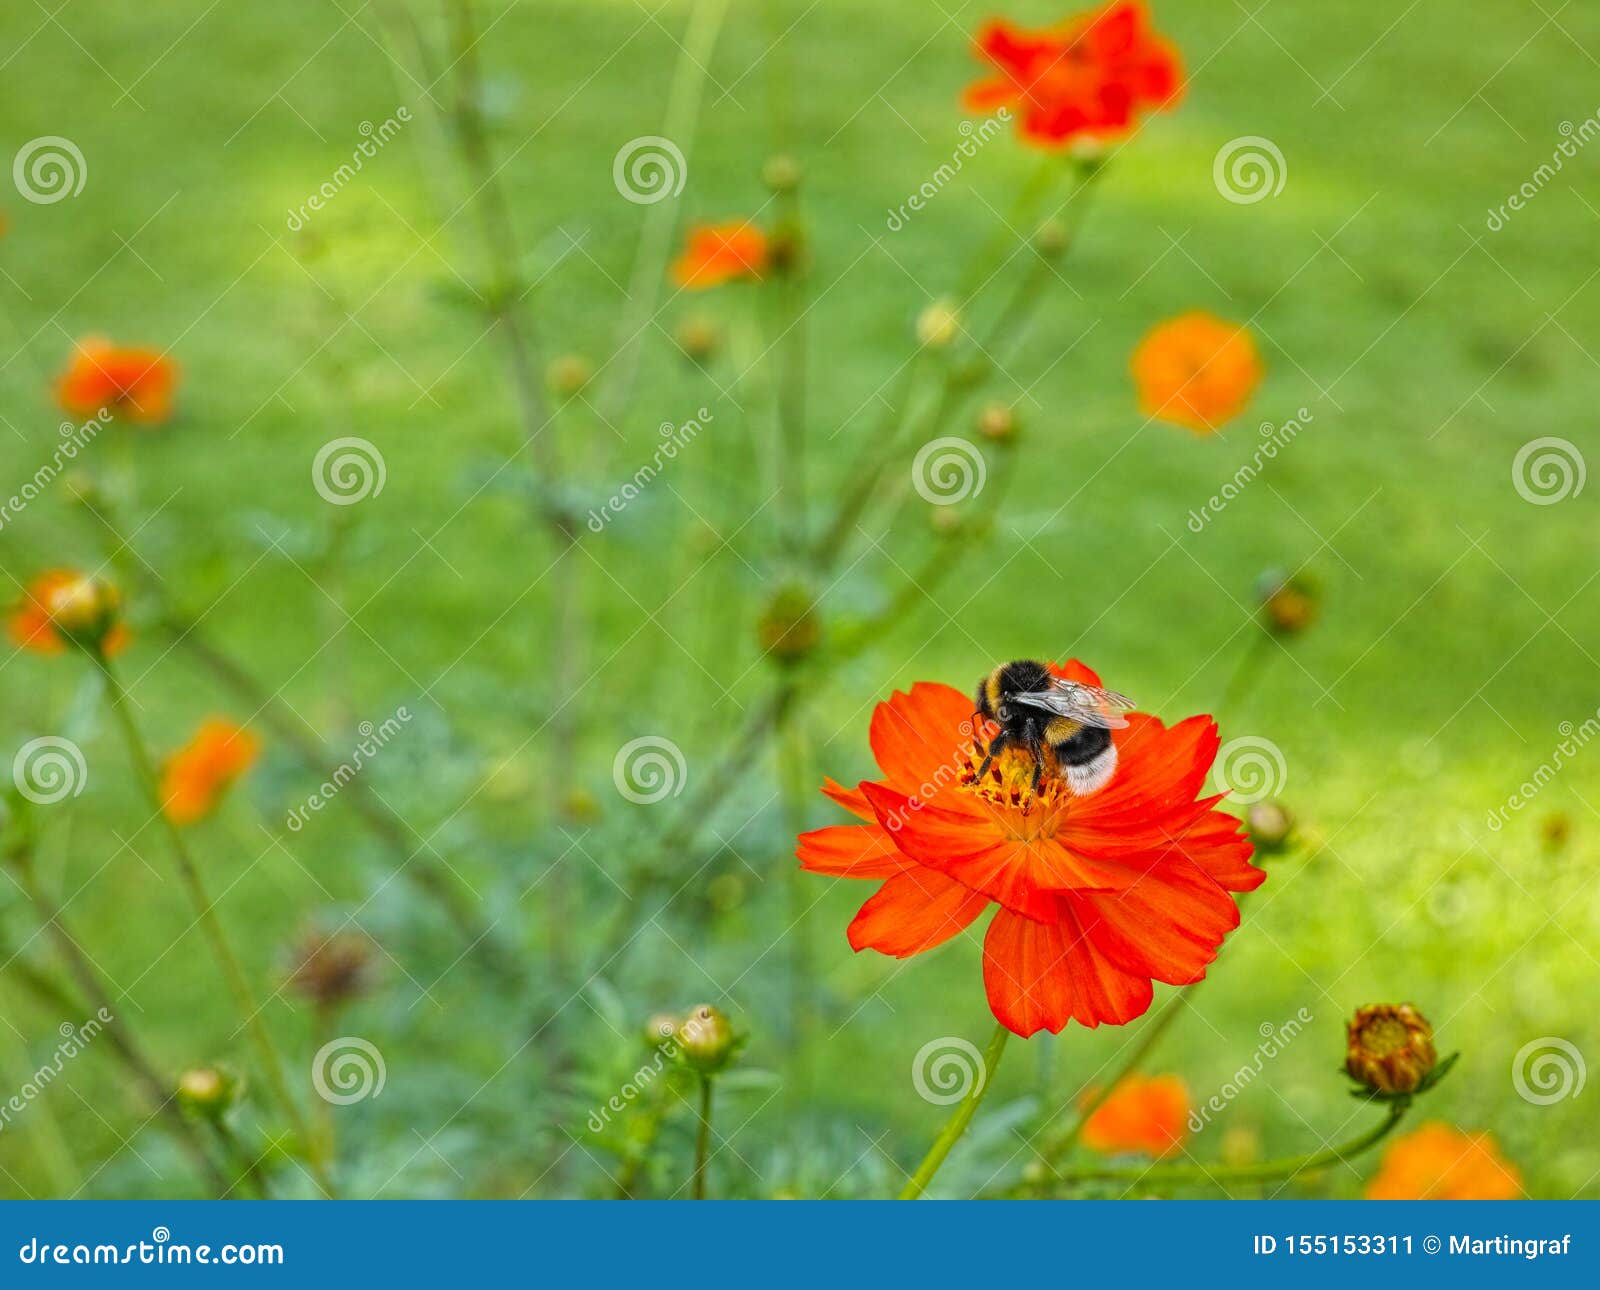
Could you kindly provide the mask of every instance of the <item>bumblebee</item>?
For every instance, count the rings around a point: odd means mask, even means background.
[[[976,712],[999,725],[1000,731],[989,744],[976,776],[981,779],[996,756],[1008,748],[1023,748],[1034,760],[1032,788],[1037,794],[1048,768],[1052,767],[1074,795],[1087,796],[1104,787],[1116,770],[1117,754],[1109,731],[1126,727],[1128,722],[1120,713],[1137,705],[1123,694],[1055,676],[1044,662],[1018,659],[995,668],[980,684],[976,693]]]

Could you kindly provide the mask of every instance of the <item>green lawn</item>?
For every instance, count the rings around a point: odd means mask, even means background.
[[[47,384],[83,334],[169,348],[183,368],[179,418],[158,432],[106,431],[86,460],[138,530],[127,582],[137,641],[124,660],[140,723],[164,751],[210,712],[255,717],[162,636],[134,573],[142,566],[341,754],[401,705],[416,717],[372,765],[369,781],[478,895],[531,972],[524,995],[495,988],[342,803],[291,833],[284,816],[316,786],[280,742],[193,841],[252,978],[275,985],[292,934],[310,913],[351,918],[383,946],[377,987],[335,1023],[385,1054],[383,1097],[335,1110],[345,1191],[379,1196],[609,1194],[614,1163],[583,1121],[643,1058],[633,1032],[653,1010],[713,1000],[750,1033],[743,1081],[723,1094],[714,1193],[879,1194],[901,1182],[944,1118],[911,1090],[912,1057],[931,1038],[988,1034],[976,929],[907,963],[849,952],[843,928],[869,887],[790,878],[793,834],[764,743],[694,845],[672,849],[664,890],[633,885],[672,808],[624,802],[611,782],[617,748],[644,734],[671,738],[696,785],[772,687],[753,626],[781,570],[764,344],[751,290],[663,297],[631,403],[615,418],[579,399],[552,430],[580,510],[599,504],[656,451],[659,425],[711,412],[705,431],[623,515],[572,553],[584,628],[580,685],[554,691],[551,542],[529,515],[530,466],[500,344],[474,299],[487,282],[475,206],[436,110],[451,106],[448,77],[430,90],[396,3],[45,3],[0,15],[0,144],[64,135],[87,161],[80,195],[37,205],[1,185],[0,492],[9,496],[51,456],[60,419]],[[1600,705],[1595,489],[1534,506],[1512,482],[1522,445],[1552,435],[1593,457],[1600,378],[1600,144],[1534,176],[1593,111],[1600,19],[1586,7],[1490,3],[1155,6],[1194,76],[1185,101],[1116,155],[1026,337],[988,392],[1020,408],[1017,481],[989,536],[939,538],[914,492],[871,514],[821,603],[827,633],[871,615],[936,548],[956,567],[933,595],[817,686],[798,723],[813,780],[867,776],[871,704],[918,678],[969,686],[1004,657],[1078,655],[1167,719],[1200,711],[1280,749],[1305,844],[1283,857],[1155,1061],[1206,1098],[1302,1007],[1316,1019],[1189,1149],[1209,1161],[1228,1126],[1256,1131],[1268,1156],[1318,1148],[1370,1123],[1337,1075],[1346,1014],[1372,999],[1414,999],[1462,1062],[1422,1112],[1495,1135],[1533,1196],[1596,1195],[1600,1164],[1587,1098],[1535,1105],[1513,1087],[1513,1059],[1530,1041],[1556,1036],[1594,1057],[1600,750],[1582,749],[1499,831],[1487,820]],[[759,5],[733,4],[709,65],[679,219],[734,219],[765,207],[773,83],[787,78],[810,237],[808,434],[815,515],[855,479],[922,308],[950,292],[1036,165],[1007,131],[897,232],[884,222],[958,147],[969,38],[986,5],[782,0],[776,53]],[[617,195],[611,159],[628,139],[660,132],[690,0],[487,1],[483,98],[544,352],[608,356],[647,210]],[[83,795],[42,812],[41,871],[131,1023],[168,1068],[250,1056],[83,662],[6,652],[0,722],[7,750],[45,733],[71,736],[89,766]],[[0,1132],[2,1194],[187,1195],[195,1184],[105,1055],[89,1052]],[[1251,325],[1268,369],[1251,409],[1220,436],[1200,439],[1137,412],[1127,354],[1155,321],[1197,307]],[[1135,1028],[1014,1043],[974,1134],[939,1179],[950,1195],[1014,1181],[1029,1160],[1029,1118],[1113,1070]],[[0,529],[7,588],[55,564],[102,565],[107,533],[58,483]],[[1254,582],[1270,566],[1306,569],[1325,594],[1315,629],[1260,655],[1260,680],[1228,708],[1222,691],[1256,636]],[[0,973],[0,1093],[53,1058],[61,1014]],[[316,451],[341,435],[380,445],[384,491],[351,508],[324,505],[310,482]],[[1285,158],[1283,191],[1251,205],[1224,201],[1212,178],[1219,148],[1264,135]],[[1307,428],[1196,534],[1187,521],[1300,408]],[[296,234],[287,220],[400,107],[412,119]],[[59,970],[19,894],[0,882],[0,956]],[[303,1090],[316,1030],[281,993],[265,1009]],[[693,1117],[675,1109],[652,1164],[661,1194],[683,1184]],[[675,350],[673,330],[704,314],[725,339],[704,369]],[[1372,1157],[1297,1182],[1296,1193],[1358,1195]],[[642,932],[615,955],[603,938],[623,905]],[[1537,194],[1493,232],[1488,216],[1527,182]],[[552,750],[547,725],[571,701],[573,744]],[[598,804],[548,819],[549,789]],[[1044,23],[1061,7],[1011,0],[1010,16]],[[1561,813],[1571,840],[1546,847],[1541,822]],[[807,827],[841,817],[818,795]]]

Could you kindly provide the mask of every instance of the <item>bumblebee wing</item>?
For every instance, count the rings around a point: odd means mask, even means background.
[[[1136,706],[1134,701],[1121,693],[1057,677],[1048,690],[1022,693],[1010,696],[1012,701],[1041,708],[1085,725],[1109,729],[1125,728],[1129,723],[1120,713]]]

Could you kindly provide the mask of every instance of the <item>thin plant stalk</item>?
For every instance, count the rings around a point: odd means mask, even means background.
[[[1344,1143],[1308,1154],[1245,1165],[1164,1164],[1154,1163],[1143,1166],[1094,1165],[1056,1171],[1053,1182],[1068,1185],[1097,1180],[1161,1183],[1223,1183],[1286,1180],[1306,1171],[1346,1161],[1373,1148],[1399,1125],[1410,1106],[1410,1101],[1402,1099],[1388,1104],[1388,1114],[1378,1125]]]
[[[39,1099],[34,1103],[28,1120],[39,1159],[45,1168],[59,1197],[73,1196],[82,1188],[84,1175],[64,1135],[47,1099]],[[32,1077],[27,1068],[27,1049],[19,1042],[13,1047],[7,1044],[8,1058],[4,1063],[7,1083],[11,1088],[19,1088],[28,1083]]]
[[[197,1128],[177,1104],[170,1082],[163,1079],[112,1002],[109,992],[78,941],[65,924],[62,912],[41,889],[30,857],[12,855],[12,868],[40,923],[90,1007],[111,1017],[103,1032],[155,1114],[159,1115],[182,1149],[220,1195],[227,1195],[232,1186],[205,1148]]]
[[[602,420],[615,423],[630,401],[638,373],[640,340],[653,318],[671,251],[676,219],[676,202],[655,201],[646,207],[616,341],[599,403]],[[686,166],[690,159],[710,64],[730,0],[696,0],[687,25],[668,96],[661,135],[681,151]]]
[[[699,1092],[698,1123],[692,1181],[692,1198],[696,1200],[706,1200],[706,1171],[710,1149],[714,1077],[702,1073],[699,1077]]]
[[[320,1190],[329,1198],[334,1194],[331,1179],[316,1147],[308,1120],[290,1090],[282,1059],[261,1014],[261,1008],[240,964],[181,830],[168,817],[163,806],[152,757],[128,708],[126,695],[116,670],[102,652],[91,651],[105,684],[108,706],[121,731],[139,783],[150,809],[160,820],[182,884],[194,908],[198,921],[256,1052],[272,1096],[289,1119],[299,1140],[305,1145],[311,1173]]]
[[[966,1093],[935,1140],[924,1159],[899,1194],[898,1200],[914,1200],[921,1196],[933,1179],[951,1150],[964,1134],[990,1086],[999,1067],[1010,1032],[1004,1025],[998,1023],[982,1057],[980,1067]]]

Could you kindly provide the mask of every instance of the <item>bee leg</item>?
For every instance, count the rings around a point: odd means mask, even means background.
[[[1040,791],[1045,768],[1045,750],[1043,740],[1035,736],[1029,743],[1029,750],[1034,762],[1031,789],[1036,796]]]
[[[976,772],[975,778],[981,780],[987,772],[994,758],[1008,743],[1008,733],[1002,730],[990,743],[982,762]]]

